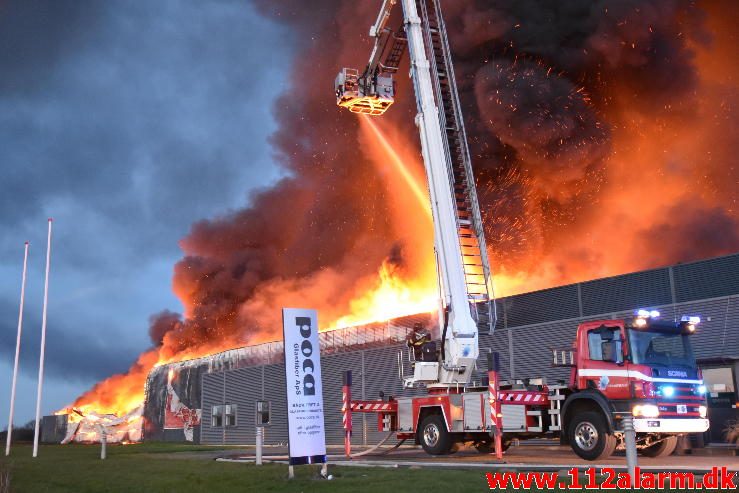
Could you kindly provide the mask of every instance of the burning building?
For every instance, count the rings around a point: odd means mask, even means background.
[[[552,367],[550,347],[568,347],[573,339],[578,322],[596,319],[629,316],[638,307],[658,308],[665,318],[678,318],[684,314],[701,314],[703,323],[692,341],[707,384],[715,396],[709,399],[709,415],[716,420],[713,440],[719,441],[724,419],[732,419],[734,409],[722,410],[719,397],[737,399],[735,382],[739,380],[739,253],[729,256],[580,283],[502,298],[497,300],[500,316],[494,335],[480,334],[481,353],[474,379],[479,382],[486,369],[485,353],[488,349],[500,353],[503,379],[520,379],[535,375],[544,375],[552,382],[567,379],[569,370]],[[158,366],[147,377],[143,440],[190,441],[207,444],[254,444],[254,406],[257,399],[272,401],[273,424],[267,431],[266,444],[278,444],[287,442],[287,425],[282,342],[270,342],[229,350],[201,358]],[[414,322],[433,327],[432,316],[421,315],[320,333],[327,439],[330,444],[341,445],[344,436],[341,426],[341,374],[346,369],[356,373],[355,391],[361,398],[375,399],[381,390],[396,395],[413,391],[403,390],[399,376],[410,372],[404,341]],[[381,439],[375,421],[363,414],[354,437],[356,444],[373,444]]]

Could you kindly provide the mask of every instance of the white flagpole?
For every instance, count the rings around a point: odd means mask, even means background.
[[[42,391],[44,371],[45,345],[47,317],[48,293],[51,243],[52,227],[52,219],[48,218],[48,234],[47,245],[46,266],[44,290],[41,343],[40,351],[38,383],[35,428],[33,452],[33,458],[37,457],[39,440]]]
[[[8,428],[7,426],[6,448],[5,455],[8,456],[10,452],[14,412],[14,406],[16,391],[17,374],[18,370],[23,316],[26,280],[29,245],[28,241],[25,242],[21,289],[20,304],[17,331],[17,336],[14,366],[11,391],[9,417]]]

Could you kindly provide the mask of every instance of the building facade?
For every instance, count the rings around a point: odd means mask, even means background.
[[[480,334],[480,356],[473,381],[479,381],[486,370],[486,351],[499,352],[502,378],[507,380],[544,377],[551,383],[568,380],[570,370],[551,366],[551,348],[570,347],[577,325],[583,321],[630,317],[637,308],[658,309],[666,319],[677,319],[686,314],[702,316],[702,323],[691,341],[709,389],[709,416],[713,426],[707,441],[721,442],[725,422],[738,418],[736,382],[739,378],[739,254],[579,283],[498,299],[498,322],[494,334]],[[276,342],[227,351],[213,356],[156,368],[147,381],[144,440],[190,441],[206,444],[249,444],[255,441],[254,413],[256,400],[269,400],[272,408],[272,423],[266,433],[265,444],[287,443],[287,421],[282,343]],[[411,372],[404,344],[405,338],[414,322],[435,325],[427,314],[366,326],[321,333],[322,370],[326,434],[328,444],[343,444],[341,412],[341,380],[343,371],[352,369],[354,377],[353,398],[372,399],[394,395],[409,395],[420,390],[403,390],[400,377]],[[375,415],[355,415],[353,440],[357,444],[375,444],[385,435],[377,431]]]

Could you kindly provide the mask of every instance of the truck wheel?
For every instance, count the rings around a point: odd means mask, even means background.
[[[605,420],[602,414],[598,412],[588,411],[576,415],[568,428],[568,436],[571,447],[577,455],[586,460],[593,461],[606,458],[611,456],[617,444],[617,438],[608,432]]]
[[[450,452],[453,444],[451,435],[448,431],[443,417],[439,415],[429,415],[423,420],[418,432],[419,436],[419,441],[425,451],[431,455],[445,455]]]
[[[678,436],[670,436],[657,443],[646,448],[639,450],[640,454],[646,457],[665,457],[671,455],[676,449],[678,442]]]

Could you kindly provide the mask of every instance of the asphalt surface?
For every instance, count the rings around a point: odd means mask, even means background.
[[[338,465],[374,466],[381,467],[434,467],[502,469],[508,470],[551,471],[567,470],[573,467],[584,468],[594,467],[598,468],[609,467],[619,470],[626,470],[626,460],[624,454],[618,452],[605,461],[594,463],[583,460],[573,453],[570,448],[557,445],[523,445],[511,447],[506,453],[502,461],[497,460],[494,455],[482,454],[471,448],[464,448],[451,455],[443,456],[429,456],[419,447],[403,447],[390,451],[385,448],[376,452],[349,460],[343,454],[343,449],[329,447],[329,462]],[[684,471],[705,472],[714,467],[725,467],[733,471],[739,470],[739,457],[730,454],[735,452],[728,450],[703,449],[690,455],[674,455],[663,458],[638,457],[638,466],[646,471]],[[265,447],[263,458],[268,461],[282,462],[287,459],[287,449],[283,447]],[[251,450],[247,454],[241,451],[224,453],[220,456],[221,460],[253,462],[255,453]],[[352,450],[353,453],[360,452],[367,447],[357,447]]]

